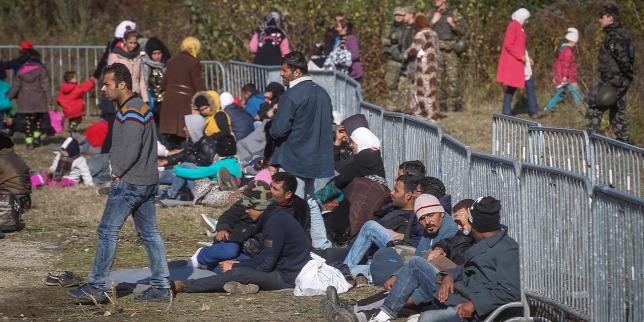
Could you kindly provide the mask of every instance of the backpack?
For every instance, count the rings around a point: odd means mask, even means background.
[[[18,230],[22,227],[20,222],[21,216],[21,209],[20,202],[16,195],[9,191],[4,189],[0,189],[0,231],[5,232],[10,232]]]

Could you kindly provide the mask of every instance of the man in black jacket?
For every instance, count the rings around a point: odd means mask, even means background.
[[[307,202],[295,194],[297,187],[297,181],[294,175],[287,172],[278,172],[272,176],[271,191],[275,204],[285,212],[293,216],[302,227],[306,233],[309,242],[311,241],[310,228],[310,208]]]
[[[246,212],[253,221],[257,221],[256,232],[263,233],[260,242],[262,249],[260,254],[254,258],[222,261],[218,264],[223,273],[217,275],[195,280],[175,281],[171,283],[174,292],[217,292],[224,291],[235,294],[244,294],[257,292],[261,290],[276,290],[294,287],[295,279],[304,265],[310,260],[310,247],[304,231],[293,217],[281,210],[273,201],[269,185],[263,181],[252,181],[246,186],[241,204],[246,208]]]

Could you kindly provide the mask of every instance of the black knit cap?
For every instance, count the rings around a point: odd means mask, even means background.
[[[346,119],[341,122],[341,124],[345,126],[346,133],[350,137],[354,130],[360,127],[364,127],[368,129],[369,125],[365,115],[363,114],[356,114],[346,118]]]
[[[208,100],[204,95],[199,95],[201,96],[196,97],[195,102],[195,107],[199,108],[203,106],[209,106],[210,104]]]
[[[75,139],[71,137],[68,137],[63,143],[60,148],[63,149],[68,152],[69,156],[71,157],[75,157],[81,154],[79,142]]]
[[[599,13],[598,16],[601,17],[605,15],[615,16],[619,17],[619,10],[617,6],[613,5],[604,5],[602,9]]]
[[[489,232],[494,231],[500,228],[500,215],[501,205],[500,201],[490,196],[482,197],[476,200],[476,202],[472,205],[470,213],[469,222],[476,231],[481,232]]]

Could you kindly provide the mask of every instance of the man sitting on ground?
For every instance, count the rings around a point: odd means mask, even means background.
[[[260,242],[262,250],[258,256],[249,259],[231,260],[224,261],[219,263],[222,274],[194,280],[174,281],[171,284],[174,292],[219,292],[224,291],[235,294],[244,294],[256,292],[260,290],[277,290],[294,287],[296,278],[302,268],[310,259],[310,247],[304,231],[294,218],[280,209],[277,205],[273,203],[270,185],[262,181],[251,181],[244,191],[242,204],[246,207],[246,211],[253,220],[257,221],[256,231],[263,233]]]
[[[396,281],[384,302],[380,312],[368,321],[373,322],[387,322],[395,319],[409,297],[418,289],[424,291],[415,293],[428,294],[424,301],[432,301],[438,306],[438,310],[430,310],[422,313],[419,320],[423,321],[476,319],[481,320],[500,306],[520,299],[519,251],[517,242],[509,236],[507,227],[500,224],[501,202],[490,196],[477,199],[472,207],[469,222],[472,226],[472,233],[477,243],[465,252],[465,264],[441,272],[422,257],[414,257],[398,272]]]

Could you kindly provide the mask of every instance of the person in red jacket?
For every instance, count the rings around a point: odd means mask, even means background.
[[[566,91],[570,92],[576,106],[580,106],[582,103],[582,97],[577,82],[577,71],[576,62],[574,56],[574,48],[578,40],[579,34],[576,28],[571,27],[567,29],[567,33],[565,37],[566,42],[561,45],[559,49],[557,59],[554,65],[553,70],[554,77],[553,80],[556,86],[556,93],[545,108],[546,112],[550,112],[555,108],[557,104],[563,100]]]
[[[95,79],[93,76],[85,82],[78,84],[78,79],[75,71],[67,71],[64,76],[64,81],[57,95],[57,102],[61,107],[64,114],[65,118],[69,120],[69,130],[73,133],[77,132],[78,126],[82,121],[82,117],[86,114],[83,96],[85,94],[95,87]]]
[[[528,102],[529,114],[531,118],[538,118],[543,116],[537,103],[534,82],[531,77],[533,61],[529,56],[526,48],[527,40],[527,36],[523,26],[528,20],[530,16],[530,12],[524,8],[520,8],[512,14],[512,20],[509,24],[506,31],[499,61],[496,80],[506,86],[504,97],[502,112],[505,115],[511,115],[511,106],[513,95],[517,88],[525,88]]]

